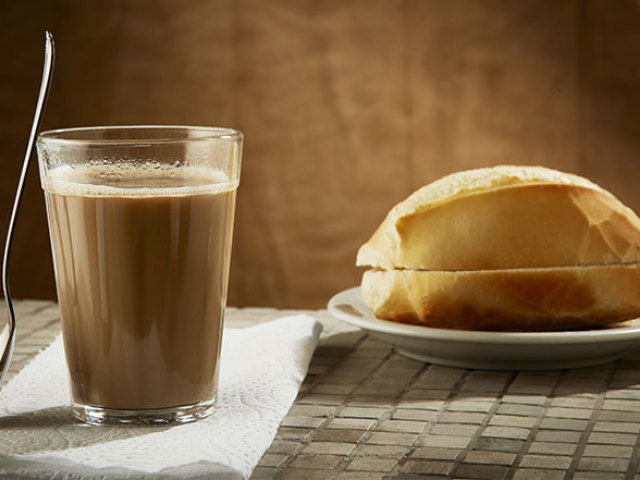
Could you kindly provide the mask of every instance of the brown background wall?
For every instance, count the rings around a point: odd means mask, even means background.
[[[53,30],[59,55],[44,128],[105,124],[192,124],[233,126],[246,132],[243,178],[239,195],[230,291],[232,305],[322,306],[333,292],[359,283],[360,272],[353,266],[355,253],[391,206],[422,185],[454,170],[504,163],[539,164],[584,174],[612,191],[640,212],[640,58],[640,4],[630,0],[326,0],[50,1],[0,2],[0,226],[4,234],[37,93],[45,27]],[[33,169],[19,226],[12,265],[14,294],[19,297],[52,297],[54,291],[42,196]]]

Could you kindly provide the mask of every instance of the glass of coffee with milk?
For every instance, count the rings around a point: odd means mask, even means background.
[[[240,131],[224,128],[169,126],[121,126],[61,129],[41,133],[37,143],[41,182],[45,194],[66,360],[70,376],[74,415],[91,424],[128,424],[183,423],[207,416],[214,408],[217,387],[224,312],[226,303],[236,191],[239,183],[243,136]]]

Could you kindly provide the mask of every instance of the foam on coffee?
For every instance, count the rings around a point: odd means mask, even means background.
[[[66,165],[51,169],[43,182],[43,188],[51,193],[86,197],[159,197],[209,194],[231,190],[237,187],[237,181],[232,182],[225,172],[209,167],[185,165],[178,166],[148,162],[140,162],[135,164],[107,164],[99,163],[76,166]]]

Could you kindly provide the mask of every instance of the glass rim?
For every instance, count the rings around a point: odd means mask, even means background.
[[[114,125],[110,126],[91,126],[62,128],[43,131],[38,136],[38,143],[74,146],[109,146],[116,147],[123,146],[172,144],[187,143],[211,140],[222,140],[241,141],[243,137],[243,132],[232,128],[204,126],[176,125]],[[71,138],[67,135],[81,133],[99,132],[101,131],[130,131],[132,134],[123,138]],[[159,132],[163,131],[188,132],[196,135],[185,137],[166,135],[155,137],[146,137],[139,135],[135,135],[135,131]]]

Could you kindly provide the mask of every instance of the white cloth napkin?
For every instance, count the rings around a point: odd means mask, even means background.
[[[189,478],[246,479],[270,445],[281,421],[288,411],[298,392],[322,328],[319,322],[309,316],[299,315],[283,318],[244,329],[224,329],[220,381],[216,411],[209,417],[189,424],[169,427],[101,427],[85,425],[72,419],[67,373],[60,336],[0,391],[0,478],[93,479]]]

